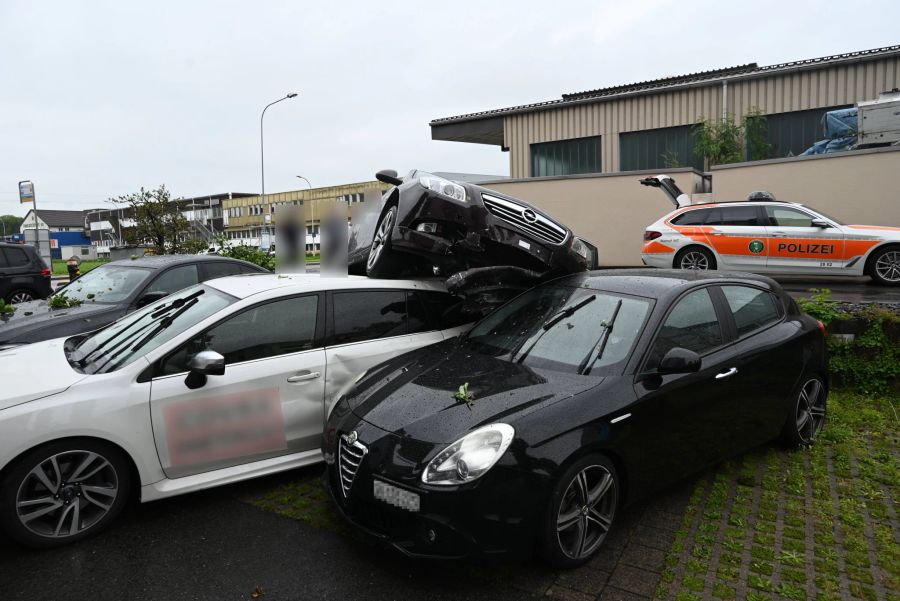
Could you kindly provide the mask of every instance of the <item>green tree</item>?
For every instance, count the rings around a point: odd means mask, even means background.
[[[722,119],[713,121],[701,117],[694,127],[695,143],[695,154],[705,157],[708,166],[738,162],[742,160],[743,137],[741,128],[730,115]]]
[[[772,146],[768,141],[768,124],[765,116],[758,108],[754,108],[744,116],[743,121],[748,156],[750,161],[761,160],[771,158]]]
[[[110,199],[112,203],[130,208],[136,225],[126,231],[125,236],[131,243],[143,243],[148,242],[154,245],[157,254],[164,254],[168,251],[174,254],[179,252],[182,241],[187,237],[190,227],[188,221],[181,212],[177,200],[171,198],[171,194],[163,184],[156,189],[148,190],[141,188],[139,192]]]
[[[0,218],[0,236],[5,235],[9,236],[19,232],[19,229],[23,221],[22,217],[11,215],[2,215]]]

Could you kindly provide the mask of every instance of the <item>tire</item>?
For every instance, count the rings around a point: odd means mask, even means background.
[[[708,250],[702,247],[696,246],[691,246],[680,251],[676,256],[673,263],[673,268],[678,269],[713,270],[717,268],[716,260],[713,254]]]
[[[825,422],[827,411],[827,386],[819,376],[805,376],[801,380],[801,384],[790,404],[790,408],[783,427],[780,438],[785,445],[794,448],[804,446],[811,446],[815,441]]]
[[[896,246],[889,246],[874,251],[869,260],[869,274],[875,283],[882,285],[887,286],[900,286],[900,247]]]
[[[555,484],[547,507],[540,534],[540,551],[545,560],[556,567],[572,568],[585,564],[602,545],[616,518],[621,488],[619,478],[613,463],[604,455],[592,454],[577,461],[566,470]]]
[[[131,488],[131,473],[129,464],[121,452],[111,445],[99,441],[84,439],[67,439],[46,444],[31,450],[14,462],[6,471],[0,483],[0,528],[12,539],[26,546],[37,548],[47,548],[59,546],[87,538],[100,532],[113,522],[125,505]],[[69,481],[74,474],[77,480]]]
[[[395,205],[388,208],[381,217],[376,227],[366,264],[366,276],[374,278],[387,278],[396,276],[399,271],[399,261],[391,246],[391,236],[399,209]]]
[[[7,295],[6,301],[13,304],[32,301],[38,297],[30,290],[26,289],[15,289]]]

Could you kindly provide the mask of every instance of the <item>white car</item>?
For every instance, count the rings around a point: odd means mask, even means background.
[[[662,188],[677,207],[645,230],[642,260],[646,265],[663,268],[738,270],[764,274],[788,274],[854,276],[868,275],[881,285],[900,285],[900,227],[844,224],[802,204],[778,201],[768,193],[753,193],[747,201],[691,205],[688,197],[679,190],[669,176],[662,175],[641,180],[641,184]]]
[[[96,333],[41,342],[0,352],[0,526],[11,538],[31,546],[52,546],[86,537],[111,523],[131,494],[144,502],[320,462],[320,438],[330,405],[369,368],[399,354],[458,335],[470,327],[457,299],[436,282],[300,275],[255,274],[226,277],[188,288],[138,311]]]

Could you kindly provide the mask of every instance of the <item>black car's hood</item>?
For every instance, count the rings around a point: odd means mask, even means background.
[[[513,424],[521,416],[582,392],[601,383],[604,378],[600,376],[584,376],[529,367],[479,353],[455,340],[438,344],[403,355],[382,365],[366,376],[346,398],[351,410],[361,419],[384,430],[425,442],[450,443],[479,425],[501,421]],[[465,382],[474,398],[469,405],[453,396]]]
[[[15,343],[29,343],[86,332],[105,326],[124,313],[122,306],[116,304],[86,303],[77,307],[67,308],[51,309],[45,300],[17,304],[15,313],[0,320],[0,344]]]

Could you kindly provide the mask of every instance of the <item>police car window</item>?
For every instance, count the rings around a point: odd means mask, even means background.
[[[672,348],[681,347],[702,354],[721,345],[723,341],[722,332],[709,291],[705,288],[689,293],[678,302],[665,321],[652,348],[647,367],[656,368],[663,356]]]
[[[723,286],[722,289],[734,317],[737,328],[738,336],[742,336],[779,320],[780,315],[772,295],[768,292],[744,286]]]
[[[766,206],[765,209],[771,225],[790,227],[812,227],[812,217],[807,213],[786,207]]]
[[[711,211],[708,209],[702,209],[700,210],[694,210],[688,211],[677,216],[671,220],[671,223],[684,226],[697,225],[702,225]]]
[[[721,212],[720,223],[707,222],[707,224],[716,225],[743,226],[758,226],[758,215],[756,206],[737,206],[735,207],[722,207]]]

